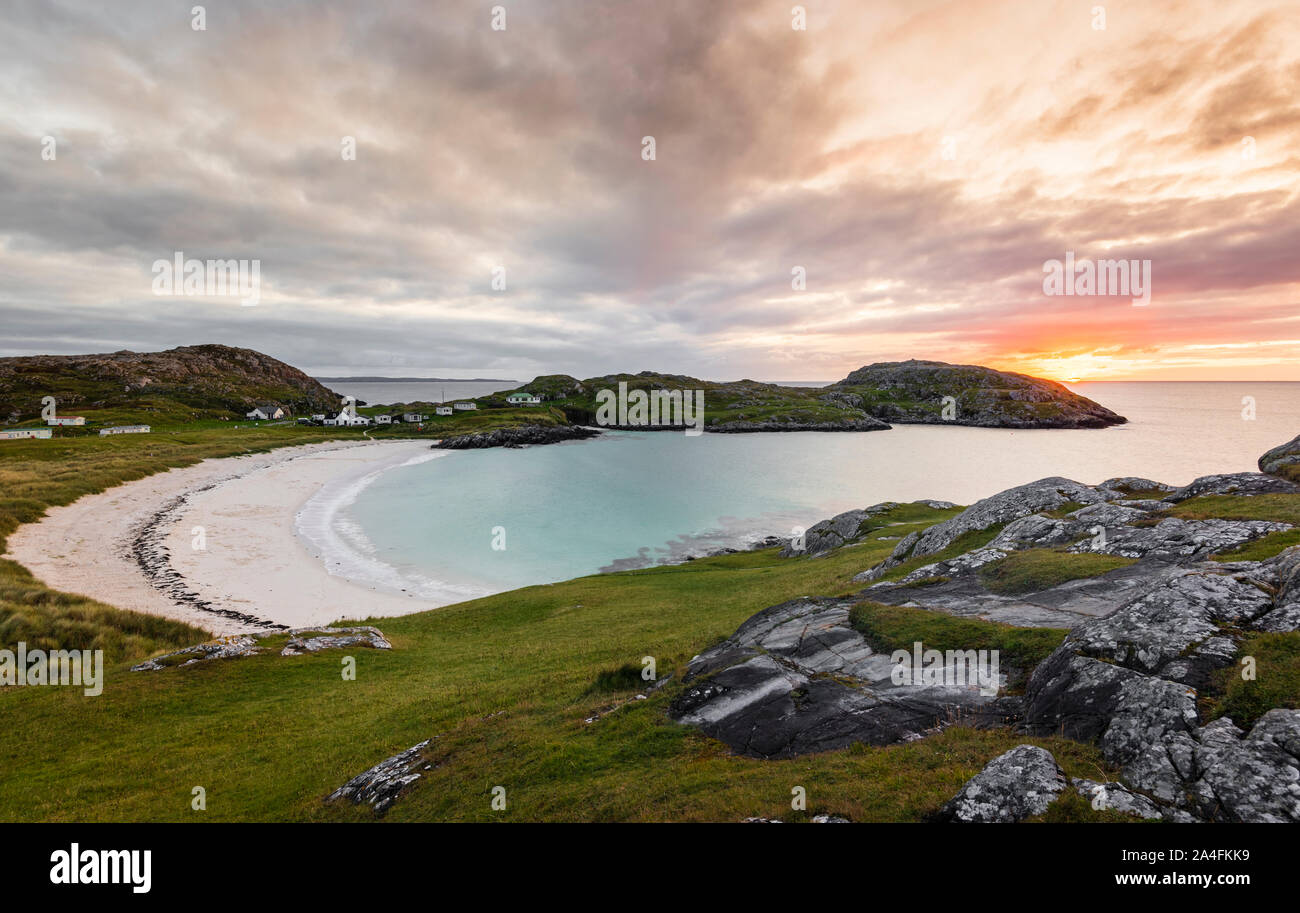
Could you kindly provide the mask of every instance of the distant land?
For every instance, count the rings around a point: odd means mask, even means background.
[[[89,424],[130,421],[169,426],[207,420],[239,420],[256,404],[276,404],[292,416],[307,416],[336,410],[341,396],[320,383],[492,383],[507,389],[469,398],[477,407],[464,415],[442,416],[428,427],[443,438],[522,426],[588,426],[601,423],[597,400],[606,391],[697,391],[704,411],[703,429],[711,432],[888,430],[892,424],[944,424],[1007,428],[1101,428],[1126,422],[1125,418],[1055,382],[980,366],[916,360],[874,363],[857,369],[843,379],[823,387],[790,387],[750,380],[714,382],[688,376],[645,371],[580,379],[564,374],[538,376],[529,382],[363,376],[317,379],[262,352],[207,343],[154,353],[119,352],[68,356],[42,355],[0,358],[0,424],[39,421],[43,404],[52,397],[63,415],[81,415]],[[530,394],[533,408],[509,401],[511,392]],[[650,426],[667,430],[674,425],[651,421]],[[431,402],[386,405],[429,406]],[[645,427],[638,419],[627,427]]]
[[[423,377],[358,376],[315,376],[316,380],[323,383],[413,383],[417,382],[470,383],[502,383],[517,384],[518,380],[497,378],[457,378]]]

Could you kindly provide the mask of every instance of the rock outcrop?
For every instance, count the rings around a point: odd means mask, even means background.
[[[1261,472],[1281,477],[1292,482],[1300,483],[1300,435],[1290,441],[1270,450],[1260,457],[1258,465]]]
[[[817,556],[847,545],[863,541],[868,533],[879,530],[880,526],[871,522],[874,518],[887,513],[900,506],[897,502],[883,502],[864,508],[847,511],[817,523],[807,529],[803,537],[802,549],[797,541],[791,541],[781,552],[781,557],[793,557],[802,555]],[[957,506],[950,502],[933,500],[914,501],[937,510],[949,509]]]
[[[675,700],[669,714],[679,722],[694,725],[748,757],[781,758],[845,747],[855,742],[879,745],[911,740],[957,722],[978,726],[1004,725],[1016,717],[1016,702],[997,699],[998,682],[983,692],[946,667],[938,679],[949,684],[895,683],[892,656],[876,653],[849,623],[850,600],[803,599],[772,606],[745,622],[732,637],[691,660],[683,680],[686,687]]]
[[[832,392],[858,395],[869,413],[884,421],[896,423],[950,424],[992,427],[1034,428],[1100,428],[1124,423],[1127,419],[1053,381],[971,365],[954,365],[941,362],[912,360],[903,362],[877,363],[860,368],[827,389]]]
[[[1169,516],[1174,507],[1199,496],[1211,514],[1215,497],[1300,496],[1300,487],[1270,474],[1238,473],[1203,477],[1178,489],[1142,478],[1118,478],[1093,486],[1053,477],[993,495],[947,520],[904,538],[888,559],[854,578],[871,585],[855,596],[830,599],[803,598],[768,608],[749,619],[729,638],[693,659],[669,715],[720,739],[742,755],[784,758],[861,743],[876,745],[922,738],[949,725],[1014,726],[1030,735],[1054,735],[1097,743],[1103,759],[1121,773],[1116,781],[1068,780],[1044,750],[1024,745],[991,762],[940,813],[944,820],[1018,820],[1039,814],[1069,787],[1098,808],[1175,821],[1300,821],[1300,710],[1281,705],[1264,713],[1246,731],[1228,718],[1202,719],[1201,694],[1237,661],[1243,640],[1255,634],[1300,632],[1300,545],[1263,560],[1223,560],[1221,553],[1291,527],[1294,509],[1282,504],[1279,520]],[[894,684],[892,657],[877,654],[850,622],[851,607],[862,600],[1068,631],[1061,645],[1033,670],[1022,696],[1000,696],[966,688]],[[986,587],[983,569],[1027,548],[1082,576],[1012,595]],[[885,504],[836,516],[808,531],[807,553],[815,556],[852,544]],[[1132,563],[1091,576],[1069,557],[1088,553],[1128,557]],[[908,560],[908,573],[890,573]]]
[[[448,437],[432,445],[432,449],[472,449],[498,447],[513,448],[588,439],[601,434],[599,430],[587,427],[566,425],[525,425],[511,428],[503,428]]]
[[[426,771],[434,766],[424,755],[433,740],[425,740],[355,776],[327,797],[326,802],[348,800],[355,804],[367,804],[381,817]]]
[[[1049,751],[1030,745],[1021,745],[990,761],[981,772],[968,781],[957,795],[945,805],[938,815],[940,821],[972,823],[1011,823],[1045,812],[1048,806],[1069,787],[1070,782]]]
[[[289,639],[280,652],[280,656],[292,656],[318,652],[322,650],[358,647],[388,650],[392,648],[380,630],[369,625],[345,628],[315,627],[288,629]],[[239,635],[189,647],[153,658],[131,667],[131,671],[157,671],[169,668],[182,667],[213,660],[246,657],[264,652],[259,639],[252,635]]]

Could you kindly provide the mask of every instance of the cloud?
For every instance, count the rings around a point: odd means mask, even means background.
[[[207,7],[207,31],[192,30],[188,7],[19,0],[0,9],[0,311],[6,325],[0,355],[220,342],[257,348],[309,369],[529,374],[653,368],[712,376],[835,378],[869,360],[917,356],[1052,372],[1054,363],[1082,356],[1138,377],[1176,356],[1215,365],[1214,339],[1253,345],[1289,377],[1300,372],[1263,343],[1296,335],[1285,322],[1300,289],[1296,173],[1300,28],[1283,3],[1111,6],[1106,31],[1093,30],[1088,10],[1071,3],[808,3],[809,30],[792,31],[787,9],[738,2],[507,4],[507,30],[492,31],[487,6],[233,1]],[[1125,300],[1045,298],[1041,265],[1065,252],[1152,259],[1156,294],[1141,314]],[[262,260],[263,303],[153,297],[149,265],[174,253]],[[791,289],[792,268],[807,270],[807,291]],[[642,160],[642,136],[656,138],[656,160]],[[57,160],[41,159],[44,136],[57,140]],[[356,139],[356,161],[340,156],[344,136]],[[505,268],[506,289],[491,288],[493,268]]]

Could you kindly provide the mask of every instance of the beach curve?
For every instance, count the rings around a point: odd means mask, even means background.
[[[338,620],[403,615],[439,607],[452,599],[429,599],[372,582],[362,583],[329,571],[324,561],[330,559],[297,534],[298,514],[325,486],[346,486],[429,453],[427,441],[332,442],[281,448],[270,452],[209,460],[126,483],[48,511],[41,520],[21,526],[8,538],[6,554],[51,588],[92,598],[122,608],[175,619],[223,635],[322,624]]]

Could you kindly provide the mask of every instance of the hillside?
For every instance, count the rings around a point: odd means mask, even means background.
[[[81,414],[100,420],[172,423],[204,419],[240,418],[258,402],[276,402],[297,415],[339,407],[339,396],[291,365],[253,350],[212,344],[176,348],[154,353],[119,352],[103,354],[63,356],[44,355],[0,358],[0,419],[11,423],[39,418],[44,396],[55,396],[60,414]]]
[[[1125,422],[1125,418],[1053,381],[971,365],[953,365],[941,362],[911,360],[903,362],[875,363],[859,369],[827,388],[856,399],[868,413],[881,420],[899,423],[948,423],[989,427],[1068,428],[1104,427]],[[944,396],[951,396],[954,400],[951,419],[942,415]]]
[[[683,375],[642,372],[638,374],[614,374],[580,380],[567,375],[544,375],[519,388],[563,409],[572,422],[595,424],[598,392],[626,382],[628,390],[704,390],[706,430],[712,431],[847,430],[883,430],[891,423],[947,424],[1019,428],[1095,428],[1124,423],[1126,418],[1051,381],[986,368],[925,361],[871,364],[824,388],[789,387],[755,381],[713,382]],[[505,392],[486,399],[504,402]]]

